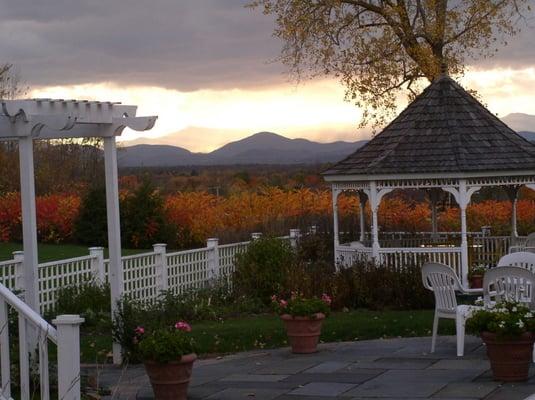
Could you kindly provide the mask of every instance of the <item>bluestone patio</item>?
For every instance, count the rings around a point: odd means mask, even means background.
[[[326,344],[320,345],[320,352],[309,355],[292,355],[288,348],[242,353],[197,361],[195,366],[188,399],[230,400],[235,399],[279,400],[368,399],[429,399],[470,400],[475,399],[498,400],[509,400],[524,399],[535,391],[535,368],[528,382],[516,384],[505,384],[493,381],[484,347],[478,338],[467,337],[465,357],[455,357],[455,337],[444,336],[439,338],[435,354],[429,354],[430,338],[387,339]],[[153,394],[143,365],[122,367],[106,367],[100,370],[97,380],[100,386],[111,390],[108,398],[121,399],[153,399]],[[84,371],[95,378],[96,371],[94,367],[86,366]]]

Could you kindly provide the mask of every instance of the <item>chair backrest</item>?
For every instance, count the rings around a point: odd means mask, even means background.
[[[510,266],[520,267],[528,270],[535,273],[535,253],[523,251],[519,252],[508,254],[502,257],[498,262],[497,267],[501,267]]]
[[[525,244],[525,247],[535,247],[535,232],[534,232],[532,233],[531,233],[527,236]]]
[[[456,311],[457,303],[455,290],[461,290],[461,284],[454,270],[450,267],[444,264],[438,263],[425,263],[422,267],[422,280],[424,287],[434,292],[435,300],[435,306],[436,310],[451,313]]]
[[[489,269],[485,274],[483,280],[483,293],[485,306],[502,300],[517,301],[525,304],[532,309],[535,304],[534,293],[535,275],[525,268],[513,266],[504,266]]]

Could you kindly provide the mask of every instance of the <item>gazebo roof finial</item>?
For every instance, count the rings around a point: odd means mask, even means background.
[[[438,78],[450,76],[448,74],[448,64],[446,60],[444,59],[442,59],[440,63],[440,73],[438,77]]]

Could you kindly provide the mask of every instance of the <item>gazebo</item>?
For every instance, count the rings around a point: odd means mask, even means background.
[[[443,74],[436,79],[397,117],[380,133],[358,150],[324,172],[324,178],[331,184],[332,190],[334,225],[334,244],[337,261],[347,264],[359,259],[373,259],[379,263],[392,263],[401,264],[416,260],[426,260],[446,263],[456,270],[463,283],[467,284],[468,265],[467,208],[473,194],[485,187],[498,186],[504,187],[513,205],[512,222],[512,236],[516,238],[516,206],[518,191],[521,186],[535,187],[535,145],[520,136],[489,111],[477,100],[447,75]],[[437,232],[437,203],[441,190],[451,194],[459,205],[461,222],[460,245],[437,245],[413,247],[382,247],[379,239],[378,210],[382,197],[396,189],[421,189],[427,192],[431,205],[433,234]],[[360,199],[360,241],[351,243],[340,243],[337,201],[340,194],[345,191],[356,192]],[[365,243],[364,207],[368,201],[371,206],[371,243]]]

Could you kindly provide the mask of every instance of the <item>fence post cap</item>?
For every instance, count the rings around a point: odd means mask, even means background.
[[[75,314],[63,314],[58,316],[51,322],[55,325],[78,325],[82,324],[85,320],[85,319]]]
[[[23,257],[24,255],[24,251],[15,251],[11,253],[13,254],[12,255],[15,257]]]
[[[104,251],[104,247],[100,247],[97,246],[93,247],[88,248],[89,252],[97,252]]]
[[[167,246],[167,244],[165,243],[155,243],[157,244],[153,244],[153,248],[166,248]]]
[[[219,240],[218,238],[208,238],[207,240],[207,244],[218,244]]]

